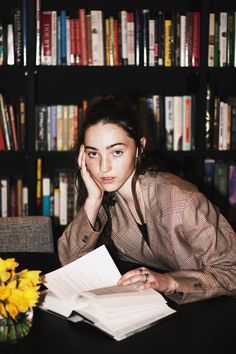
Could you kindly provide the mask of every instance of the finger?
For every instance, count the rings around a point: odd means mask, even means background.
[[[136,276],[140,276],[142,273],[142,268],[138,268],[127,272],[122,276],[118,282],[118,284],[123,283],[123,281],[125,281],[130,278]]]
[[[81,163],[83,162],[81,162],[83,154],[84,154],[84,145],[81,145],[79,152],[78,161],[79,168],[81,168]]]

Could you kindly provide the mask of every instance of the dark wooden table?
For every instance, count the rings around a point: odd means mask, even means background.
[[[45,312],[36,308],[34,311],[34,320],[32,329],[28,336],[20,341],[16,344],[8,346],[0,346],[0,354],[32,354],[36,353],[49,354],[101,354],[144,354],[148,353],[167,354],[222,354],[235,353],[236,323],[236,298],[230,297],[220,297],[214,299],[180,306],[174,305],[177,313],[161,321],[155,325],[122,341],[118,342],[108,336],[102,332],[86,323],[73,323],[51,314]],[[56,254],[42,254],[27,253],[11,255],[0,254],[1,257],[5,258],[9,256],[14,256],[21,265],[30,269],[38,269],[47,272],[57,268],[59,265]]]

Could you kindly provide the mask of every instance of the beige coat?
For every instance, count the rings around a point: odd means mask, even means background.
[[[149,241],[149,246],[145,241],[132,214],[124,201],[118,194],[116,195],[117,203],[110,207],[110,212],[112,220],[112,229],[111,236],[121,260],[137,263],[167,271],[179,284],[178,292],[164,294],[179,303],[183,303],[201,300],[220,295],[236,295],[236,235],[230,225],[211,203],[199,192],[195,186],[174,175],[166,173],[160,173],[154,176],[147,173],[143,176],[140,176],[139,180],[144,201]],[[101,206],[98,217],[99,230],[95,230],[91,227],[84,209],[80,209],[74,220],[70,223],[58,241],[58,249],[60,261],[64,265],[82,256],[95,248],[98,240],[107,221],[107,214]]]

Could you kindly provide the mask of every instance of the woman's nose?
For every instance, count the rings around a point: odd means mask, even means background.
[[[109,159],[107,158],[102,158],[100,162],[100,170],[102,173],[106,173],[106,172],[110,171],[111,167],[111,164]]]

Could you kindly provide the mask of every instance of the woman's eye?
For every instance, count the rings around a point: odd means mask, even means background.
[[[114,156],[120,156],[124,153],[122,151],[118,150],[116,151],[114,151]]]
[[[94,151],[89,152],[87,153],[90,158],[94,158],[97,157],[98,153]]]

